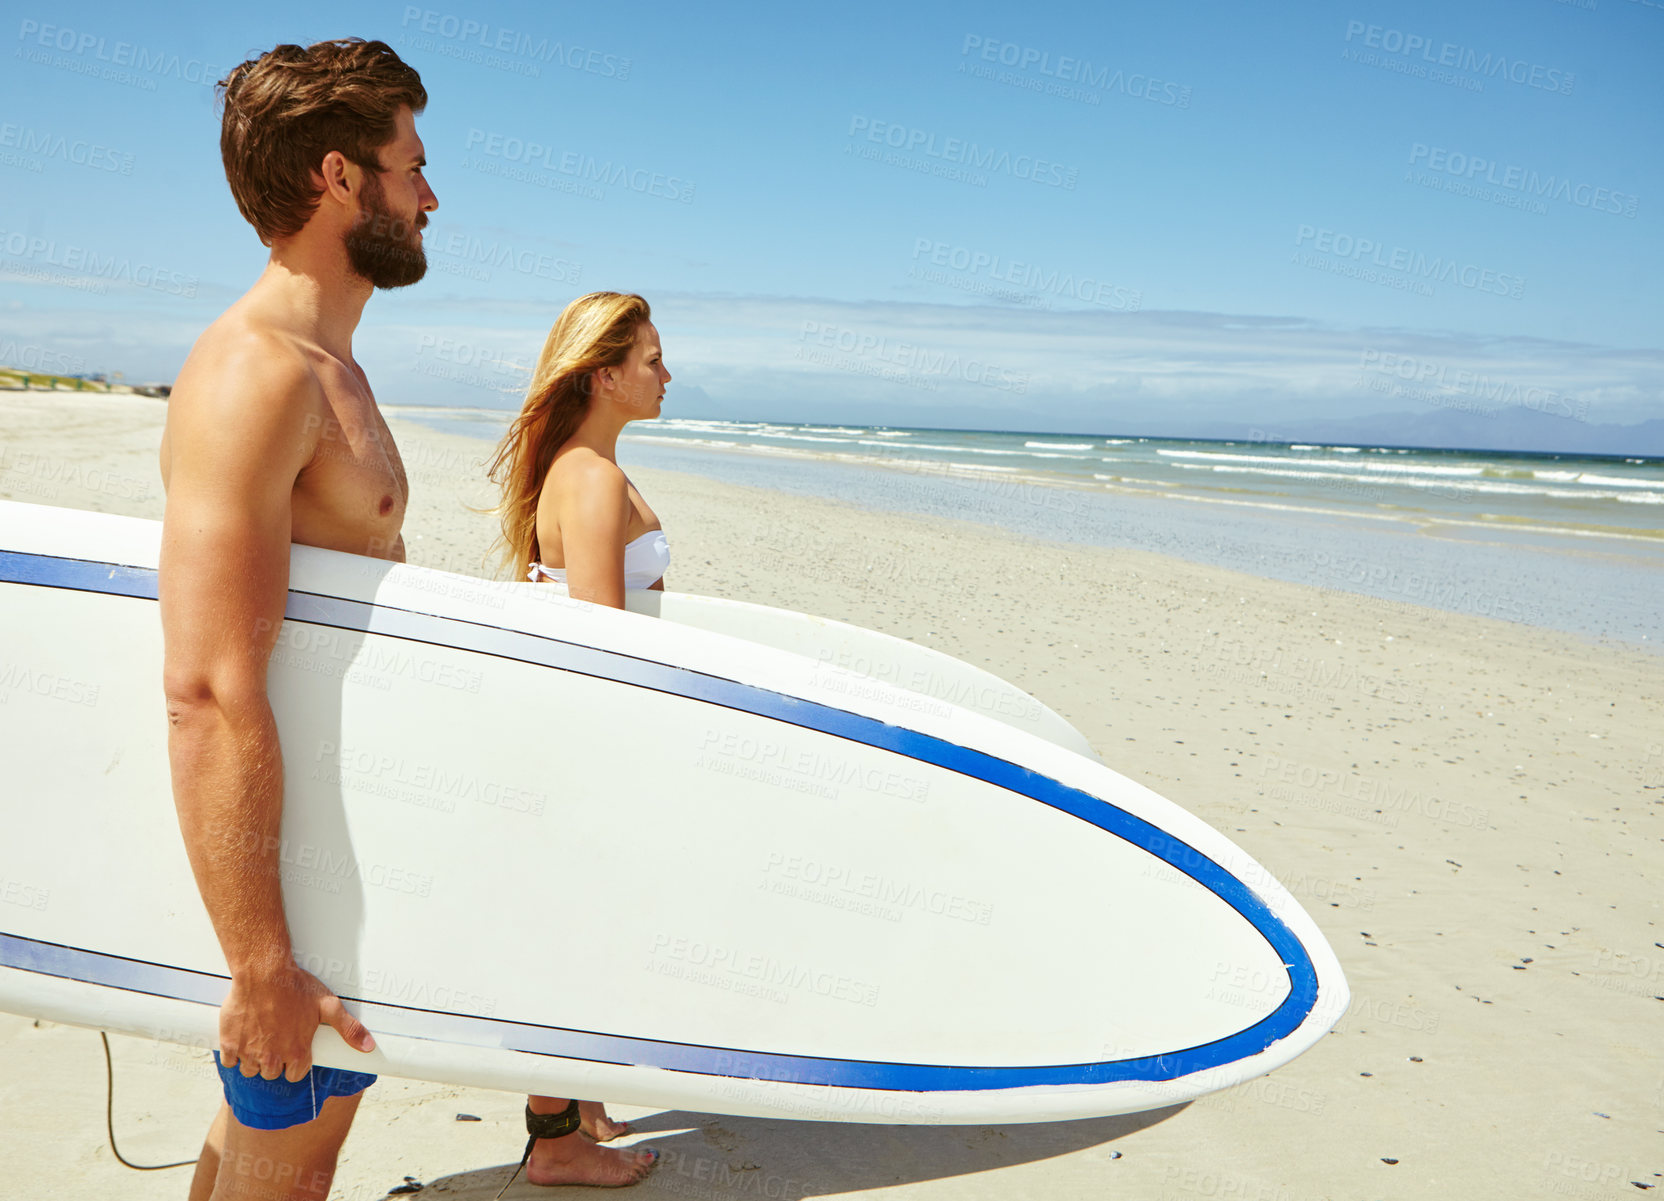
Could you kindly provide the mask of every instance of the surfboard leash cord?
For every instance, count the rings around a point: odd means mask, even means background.
[[[131,1162],[123,1156],[117,1147],[113,1127],[113,1062],[107,1034],[100,1030],[106,1064],[107,1087],[106,1098],[106,1122],[109,1145],[116,1159],[123,1165],[133,1170],[146,1171],[162,1170],[197,1164],[197,1159],[157,1165],[142,1165]]]
[[[537,1139],[562,1137],[580,1129],[581,1119],[578,1100],[572,1099],[567,1107],[559,1113],[542,1115],[534,1113],[528,1103],[525,1113],[529,1138],[521,1160],[493,1200],[498,1201],[526,1165]],[[113,1128],[113,1060],[106,1031],[99,1031],[106,1064],[106,1126],[109,1145],[114,1156],[122,1165],[137,1171],[153,1171],[195,1165],[198,1159],[155,1165],[139,1165],[125,1158],[118,1149]]]
[[[552,1114],[536,1114],[528,1103],[525,1110],[526,1123],[529,1136],[521,1161],[493,1199],[499,1201],[528,1161],[536,1142],[542,1138],[556,1138],[569,1135],[581,1127],[581,1117],[579,1103],[574,1097],[563,1111]]]

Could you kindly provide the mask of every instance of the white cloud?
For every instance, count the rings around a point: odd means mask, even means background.
[[[1250,421],[1268,425],[1310,417],[1342,418],[1440,403],[1435,397],[1489,396],[1501,403],[1532,388],[1584,403],[1587,421],[1625,423],[1656,415],[1664,395],[1664,353],[1531,338],[1496,338],[1445,331],[1337,328],[1304,318],[1188,312],[1035,311],[1027,308],[885,302],[851,303],[804,297],[668,294],[652,297],[669,367],[683,385],[701,389],[718,415],[888,422],[895,425],[963,424],[983,427],[1109,429],[1169,419]],[[547,302],[426,299],[420,288],[370,300],[355,351],[386,402],[515,407],[563,296]],[[25,305],[5,307],[0,342],[55,347],[130,378],[170,378],[213,313],[202,302],[129,308],[40,306],[43,289],[30,288]]]

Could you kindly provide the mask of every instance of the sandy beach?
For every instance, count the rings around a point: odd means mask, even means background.
[[[1327,933],[1352,983],[1353,1008],[1315,1049],[1271,1076],[1172,1110],[1049,1126],[944,1128],[825,1125],[618,1108],[666,1158],[641,1197],[1215,1198],[1219,1201],[1631,1196],[1664,1182],[1664,669],[1657,653],[1556,631],[1269,579],[1152,553],[1039,541],[971,522],[911,516],[642,468],[630,475],[664,521],[674,556],[666,587],[803,610],[923,642],[1008,678],[1076,724],[1112,767],[1197,813],[1273,869]],[[18,1196],[183,1197],[189,1169],[139,1173],[117,1164],[105,1142],[103,1058],[95,1032],[0,1014],[0,1163]],[[135,396],[0,391],[0,498],[160,518],[163,501],[154,455],[166,404]],[[334,1196],[367,1201],[416,1180],[428,1195],[491,1198],[524,1144],[519,1096],[385,1078],[367,1094],[341,1162]],[[193,1157],[220,1095],[207,1053],[114,1035],[116,1132],[123,1154],[143,1164]],[[492,538],[480,442],[393,420],[412,485],[406,539],[411,563],[475,573]],[[567,1195],[518,1182],[508,1197]]]

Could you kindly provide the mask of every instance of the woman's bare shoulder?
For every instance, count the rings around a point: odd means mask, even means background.
[[[619,466],[587,446],[575,446],[561,450],[551,465],[547,483],[558,491],[587,491],[599,489],[624,491],[627,484],[625,475]]]

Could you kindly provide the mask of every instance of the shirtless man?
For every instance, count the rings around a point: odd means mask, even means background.
[[[312,1065],[310,1044],[324,1023],[360,1052],[374,1050],[372,1035],[322,982],[296,965],[284,911],[278,852],[284,788],[276,726],[266,693],[266,671],[285,609],[291,542],[402,561],[405,473],[365,375],[353,359],[351,338],[372,290],[414,284],[427,268],[420,231],[437,205],[413,121],[428,99],[417,74],[383,42],[350,39],[275,49],[234,69],[223,83],[222,158],[237,205],[272,252],[262,276],[198,340],[176,379],[160,454],[167,499],[160,570],[170,760],[179,823],[197,884],[230,970],[231,985],[220,1012],[219,1061],[226,1102],[212,1124],[191,1188],[191,1198],[324,1198],[362,1093],[374,1076]],[[560,1183],[628,1184],[646,1174],[654,1161],[644,1154],[601,1148],[577,1131],[539,1145]]]

